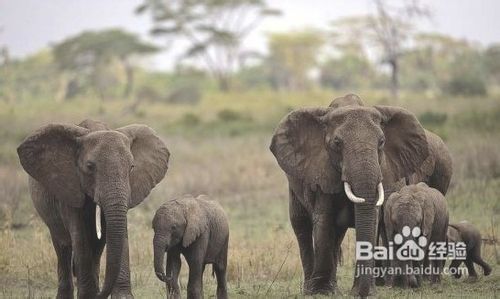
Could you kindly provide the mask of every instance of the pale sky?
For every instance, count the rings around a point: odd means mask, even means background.
[[[114,27],[121,27],[141,35],[145,39],[151,39],[148,35],[151,24],[147,15],[135,16],[133,11],[142,1],[138,0],[6,0],[0,0],[0,46],[6,45],[13,57],[22,57],[36,52],[71,35],[77,34],[83,30],[93,30]],[[373,8],[371,0],[268,0],[269,6],[279,8],[284,12],[282,16],[265,20],[245,41],[245,48],[262,51],[266,50],[266,33],[277,32],[307,28],[326,28],[331,21],[344,16],[369,13]],[[500,0],[423,0],[430,5],[434,18],[419,25],[419,29],[426,31],[435,31],[448,34],[458,38],[463,38],[486,45],[495,42],[500,42]],[[164,53],[151,60],[155,68],[167,68],[173,59],[173,54]],[[163,45],[162,39],[155,39],[156,44]]]

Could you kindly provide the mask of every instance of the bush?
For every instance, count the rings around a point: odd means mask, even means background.
[[[199,124],[200,124],[201,120],[200,119],[196,114],[189,112],[185,114],[184,114],[180,120],[180,123],[187,126],[195,126]]]
[[[475,131],[492,132],[500,130],[500,122],[498,121],[500,118],[500,105],[494,108],[487,111],[481,111],[474,109],[466,111],[459,113],[454,117],[453,121],[456,126],[462,128]]]
[[[167,102],[171,103],[180,104],[186,104],[193,105],[199,102],[201,98],[201,92],[199,86],[193,85],[187,84],[189,85],[178,86],[180,87],[175,88],[171,91],[167,97]]]
[[[437,112],[427,111],[421,114],[420,114],[418,118],[421,123],[425,126],[430,126],[435,127],[444,125],[444,124],[447,120],[447,114],[445,113]]]
[[[229,122],[241,120],[250,120],[250,117],[247,116],[239,112],[229,109],[222,109],[224,110],[220,110],[217,114],[217,117],[220,121],[225,122]]]
[[[486,85],[484,80],[481,76],[477,75],[464,73],[465,74],[461,74],[453,76],[451,80],[447,84],[445,89],[448,94],[455,95],[483,96],[487,94],[487,90]]]

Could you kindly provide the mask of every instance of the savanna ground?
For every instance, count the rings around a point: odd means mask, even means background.
[[[163,284],[155,277],[153,269],[151,220],[157,207],[165,200],[187,193],[195,194],[204,193],[220,201],[229,215],[231,227],[228,278],[230,297],[301,297],[302,274],[296,241],[288,219],[288,196],[286,179],[268,149],[273,130],[280,118],[295,107],[319,105],[326,106],[339,93],[320,91],[300,94],[257,92],[205,95],[202,101],[194,106],[144,102],[134,114],[126,113],[129,102],[121,100],[111,100],[100,103],[96,100],[82,99],[61,103],[42,99],[10,103],[0,102],[0,205],[2,230],[0,234],[0,298],[37,298],[54,297],[56,288],[56,258],[47,229],[33,210],[27,187],[27,177],[17,162],[16,147],[33,129],[49,122],[77,123],[86,118],[102,120],[114,127],[136,122],[150,125],[164,138],[172,154],[170,167],[165,179],[156,187],[144,203],[129,212],[129,236],[133,291],[137,298],[157,298],[165,295]],[[375,92],[360,92],[361,96],[367,104],[393,104],[403,106],[414,112],[425,126],[443,137],[453,155],[454,173],[451,186],[447,196],[451,221],[469,220],[479,228],[486,242],[483,246],[483,257],[493,268],[492,274],[473,284],[445,276],[442,284],[433,286],[428,285],[416,290],[403,290],[377,287],[377,295],[381,298],[393,297],[424,298],[438,297],[493,298],[500,293],[500,272],[497,240],[500,206],[500,95],[486,98],[452,98],[427,95],[403,95],[397,103]],[[350,229],[343,243],[344,262],[338,273],[339,287],[344,296],[349,294],[354,272],[354,233]],[[216,284],[209,267],[205,273],[205,296],[214,296]],[[187,266],[183,264],[181,283],[184,293],[187,282]]]

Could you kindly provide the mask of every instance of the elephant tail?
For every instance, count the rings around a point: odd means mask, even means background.
[[[215,278],[215,264],[212,264],[212,278]]]

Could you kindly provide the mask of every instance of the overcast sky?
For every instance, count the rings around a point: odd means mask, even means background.
[[[89,29],[101,29],[109,27],[121,27],[140,34],[145,38],[150,38],[147,33],[151,26],[148,15],[140,16],[134,15],[133,11],[142,1],[138,0],[6,0],[0,0],[0,46],[6,45],[13,57],[20,57],[31,54],[67,37]],[[500,42],[500,0],[425,0],[433,11],[433,20],[419,25],[420,29],[426,31],[437,31],[484,44]],[[283,10],[283,16],[266,20],[245,41],[246,48],[264,51],[266,43],[266,33],[279,31],[298,30],[306,27],[325,28],[331,21],[343,16],[369,13],[373,8],[369,0],[268,0],[269,5]],[[152,60],[158,69],[171,65],[172,55],[164,54]],[[161,45],[161,40],[155,41]]]

